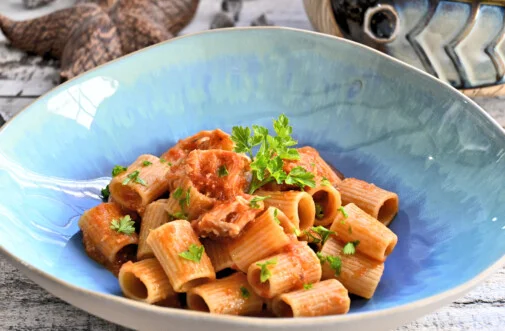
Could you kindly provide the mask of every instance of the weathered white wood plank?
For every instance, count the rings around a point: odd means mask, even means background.
[[[0,97],[0,116],[6,121],[10,120],[13,117],[19,112],[35,100],[35,98],[4,98]]]

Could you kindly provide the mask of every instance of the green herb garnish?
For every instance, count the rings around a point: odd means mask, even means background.
[[[321,184],[321,186],[331,186],[331,184],[327,178],[326,177],[322,177]]]
[[[136,183],[140,184],[144,186],[147,186],[147,184],[144,180],[139,177],[140,172],[137,170],[127,175],[127,177],[123,180],[122,185],[126,185],[132,181],[132,180]]]
[[[180,211],[173,214],[168,214],[171,221],[176,220],[187,220],[188,218],[188,216],[184,213]]]
[[[286,116],[282,113],[277,120],[274,120],[273,125],[276,136],[270,136],[267,128],[261,126],[253,125],[253,135],[248,127],[236,126],[232,128],[232,133],[231,138],[235,144],[234,151],[238,153],[247,153],[250,157],[252,161],[250,165],[253,174],[251,184],[249,190],[249,194],[253,194],[256,190],[266,184],[274,181],[280,184],[284,183],[292,185],[296,185],[302,188],[306,186],[315,187],[314,175],[301,167],[296,167],[287,174],[283,169],[284,164],[282,160],[298,160],[300,157],[298,151],[290,146],[297,145],[297,141],[291,137],[292,129]],[[253,147],[260,146],[255,156],[253,154]]]
[[[142,164],[144,167],[147,166],[152,165],[152,162],[146,160],[142,162]]]
[[[105,188],[101,189],[102,198],[105,200],[107,200],[109,197],[110,195],[109,186],[108,184]]]
[[[277,224],[281,224],[281,223],[277,216],[278,216],[278,210],[276,207],[274,211],[273,217]]]
[[[331,231],[322,226],[316,226],[318,227],[313,227],[309,230],[306,230],[305,233],[308,237],[308,241],[312,243],[321,243],[323,246],[327,240],[328,240],[330,235],[336,233],[333,231]]]
[[[114,219],[111,221],[110,228],[111,229],[119,233],[123,233],[127,235],[130,235],[135,232],[135,228],[134,227],[135,223],[131,218],[129,215],[127,215],[123,217],[118,219]]]
[[[316,254],[320,261],[321,265],[322,265],[327,262],[329,265],[331,269],[335,270],[335,276],[339,276],[341,272],[342,262],[341,258],[337,256],[327,255],[326,256],[319,252],[316,253]]]
[[[322,205],[318,203],[315,203],[315,217],[319,220],[323,219],[324,217],[324,209]]]
[[[313,288],[313,284],[311,283],[307,283],[309,284],[304,284],[303,287],[305,290],[308,290]]]
[[[229,173],[225,165],[223,165],[218,168],[218,176],[220,177],[224,177],[228,175]]]
[[[246,287],[242,286],[240,288],[241,295],[244,299],[248,299],[250,297],[250,293]]]
[[[261,267],[260,279],[261,283],[263,283],[267,281],[271,276],[271,273],[269,269],[268,270],[268,265],[275,265],[277,262],[277,258],[274,258],[274,259],[266,261],[263,263],[256,263],[256,265]]]
[[[348,218],[348,215],[344,208],[344,207],[341,206],[337,209],[343,214],[344,218]]]
[[[194,262],[199,263],[205,250],[203,244],[202,246],[198,246],[194,244],[191,244],[188,250],[180,253],[179,256],[187,260],[193,261]]]
[[[183,192],[183,189],[179,187],[172,193],[172,194],[175,199],[179,199],[181,196]]]
[[[260,207],[261,206],[257,203],[264,200],[270,198],[270,196],[255,196],[250,200],[249,205],[250,207],[254,209],[259,209]]]
[[[358,240],[350,242],[348,242],[343,248],[342,252],[346,255],[351,255],[355,254],[356,250],[356,247],[359,245],[360,241]]]
[[[127,171],[127,168],[119,165],[118,165],[114,166],[114,167],[112,171],[112,177],[114,177],[125,171]]]

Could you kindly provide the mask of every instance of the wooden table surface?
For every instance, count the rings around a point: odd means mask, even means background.
[[[0,257],[0,330],[125,330],[123,328],[88,314],[69,305],[48,293],[28,279]],[[505,330],[505,268],[503,268],[474,290],[452,304],[398,329],[403,331],[438,330],[486,330],[501,331]],[[8,47],[0,33],[0,126],[38,97],[58,84],[57,62],[27,55]],[[264,12],[277,25],[308,29],[312,29],[303,10],[302,0],[246,0],[238,26],[247,26],[255,18]],[[72,4],[74,0],[57,0],[50,6],[33,11],[22,10],[21,0],[0,0],[0,13],[19,19],[37,16]],[[202,0],[196,18],[182,33],[189,33],[207,29],[214,13],[219,10],[221,0]],[[500,125],[505,126],[505,98],[481,98],[475,100],[498,121]]]

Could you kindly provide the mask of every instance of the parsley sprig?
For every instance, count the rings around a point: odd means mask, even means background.
[[[187,220],[188,218],[188,216],[184,213],[180,211],[172,214],[168,214],[170,221],[177,220]]]
[[[111,221],[110,228],[111,229],[119,233],[123,233],[127,235],[132,235],[135,231],[134,225],[135,223],[131,218],[129,214],[125,216],[118,219],[114,219]]]
[[[203,244],[202,246],[198,246],[194,244],[191,244],[188,249],[188,250],[185,251],[180,253],[179,256],[187,260],[189,260],[194,262],[199,263],[205,250]]]
[[[253,194],[257,189],[269,183],[274,181],[278,184],[285,183],[291,185],[296,185],[303,189],[306,186],[315,187],[314,174],[299,166],[292,169],[288,174],[283,170],[284,160],[299,160],[300,156],[297,150],[291,147],[298,143],[291,137],[292,129],[286,116],[283,113],[278,119],[273,121],[273,127],[276,134],[275,136],[270,135],[268,129],[264,127],[256,125],[252,126],[253,130],[252,135],[249,127],[236,126],[232,128],[232,133],[231,138],[236,145],[234,151],[238,153],[245,153],[249,155],[252,161],[250,166],[253,174],[251,184],[249,190],[249,194]],[[253,149],[259,145],[256,155],[253,155]]]
[[[107,200],[109,198],[110,194],[109,186],[108,184],[105,188],[101,189],[101,192],[103,200]]]
[[[261,267],[260,279],[261,283],[265,283],[271,276],[271,273],[268,267],[269,265],[273,265],[277,264],[277,258],[273,258],[275,259],[265,261],[264,263],[256,263],[257,266]]]

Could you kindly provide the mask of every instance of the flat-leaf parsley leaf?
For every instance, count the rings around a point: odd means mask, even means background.
[[[277,264],[277,258],[273,258],[275,259],[265,261],[264,263],[256,263],[257,266],[261,267],[260,279],[261,283],[265,283],[271,276],[271,273],[269,269],[268,268],[269,265],[273,265]]]
[[[194,244],[191,244],[188,249],[189,250],[180,253],[179,256],[187,260],[193,261],[194,262],[199,263],[205,250],[203,244],[202,246],[198,246]]]
[[[111,221],[110,228],[115,231],[119,233],[123,233],[129,235],[133,234],[135,231],[134,225],[135,223],[131,218],[129,215],[127,215],[123,217],[118,219],[114,219]]]

